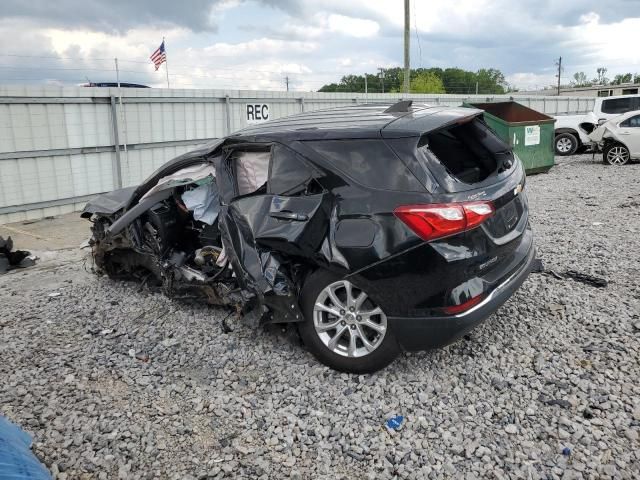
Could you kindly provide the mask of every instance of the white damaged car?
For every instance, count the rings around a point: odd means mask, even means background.
[[[613,118],[602,124],[589,135],[590,139],[599,145],[603,153],[603,163],[611,165],[623,165],[634,159],[640,159],[640,110],[635,110]]]

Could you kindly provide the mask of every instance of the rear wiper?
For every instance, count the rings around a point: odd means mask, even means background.
[[[512,167],[514,162],[511,158],[507,157],[507,158],[500,161],[498,169],[498,173],[500,173],[504,172],[508,170]],[[503,156],[507,155],[511,152],[507,150],[506,151],[500,152],[495,153],[496,156]]]

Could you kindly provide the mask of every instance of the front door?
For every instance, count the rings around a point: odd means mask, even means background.
[[[313,257],[320,247],[328,229],[329,197],[316,180],[315,170],[298,154],[279,143],[261,147],[271,153],[262,157],[269,165],[251,165],[247,170],[240,162],[253,162],[252,156],[245,153],[255,145],[241,145],[223,155],[217,168],[217,178],[223,201],[220,217],[220,225],[224,245],[235,271],[242,286],[265,298],[266,304],[268,296],[293,296],[291,277],[288,267],[296,258],[301,259]],[[268,168],[266,183],[262,185],[252,184],[253,191],[239,195],[238,184],[243,184],[244,193],[252,182],[247,182],[243,172],[253,172],[262,168]]]

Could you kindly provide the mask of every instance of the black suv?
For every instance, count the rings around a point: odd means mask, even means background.
[[[336,369],[351,372],[372,372],[387,365],[403,350],[418,350],[443,346],[459,338],[504,303],[528,276],[535,251],[528,219],[524,169],[516,156],[482,121],[482,110],[419,105],[407,101],[389,105],[372,104],[305,113],[249,127],[168,162],[141,185],[106,194],[88,203],[82,215],[93,222],[91,242],[96,269],[111,276],[132,275],[152,281],[171,295],[197,291],[211,303],[228,306],[261,323],[295,323],[307,348],[322,362]]]

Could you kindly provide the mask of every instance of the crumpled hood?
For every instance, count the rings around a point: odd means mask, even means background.
[[[89,201],[82,211],[81,216],[83,218],[89,218],[93,213],[112,214],[124,208],[137,187],[133,186],[103,194]]]

